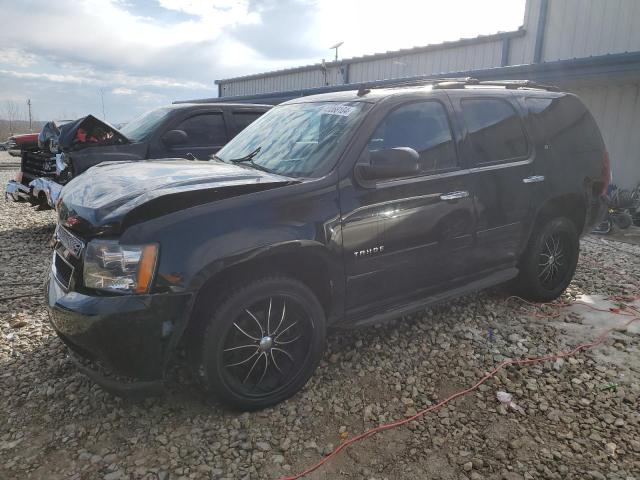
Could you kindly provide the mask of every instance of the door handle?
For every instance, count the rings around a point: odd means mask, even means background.
[[[465,198],[469,197],[469,192],[467,191],[453,191],[455,192],[451,192],[445,193],[440,195],[440,199],[446,201],[456,200]]]
[[[543,182],[545,179],[545,177],[541,175],[533,175],[535,176],[530,176],[522,179],[522,182],[526,184]]]

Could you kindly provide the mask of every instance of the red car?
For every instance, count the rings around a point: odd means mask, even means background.
[[[20,157],[22,150],[32,149],[38,147],[38,133],[30,133],[24,134],[14,135],[8,138],[7,147],[9,154],[16,157]]]

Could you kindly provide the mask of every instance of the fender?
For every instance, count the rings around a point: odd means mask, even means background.
[[[168,345],[169,351],[173,351],[179,343],[192,320],[199,291],[207,282],[224,277],[225,273],[236,268],[249,267],[256,263],[269,261],[276,258],[278,263],[282,261],[282,257],[290,256],[298,260],[303,256],[317,259],[317,264],[322,265],[327,269],[326,273],[329,284],[330,298],[327,320],[332,323],[344,315],[345,282],[344,267],[340,257],[335,255],[324,245],[316,241],[304,240],[291,240],[242,251],[234,255],[219,259],[203,267],[194,278],[188,288],[193,294],[188,307],[188,311],[174,326],[174,330]],[[292,265],[283,265],[283,271],[291,269]]]

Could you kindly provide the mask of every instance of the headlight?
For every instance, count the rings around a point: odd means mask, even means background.
[[[89,288],[126,293],[147,293],[150,287],[155,270],[159,247],[155,244],[130,246],[126,245],[120,245],[117,241],[105,240],[93,240],[88,243],[85,251],[83,275],[85,286]]]

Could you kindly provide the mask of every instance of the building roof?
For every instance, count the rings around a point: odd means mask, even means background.
[[[538,64],[527,64],[448,73],[446,77],[471,77],[481,80],[510,79],[527,79],[564,88],[568,85],[602,83],[606,84],[614,80],[619,81],[626,78],[636,81],[640,76],[640,51],[552,61]],[[355,84],[343,84],[258,94],[179,101],[173,103],[235,102],[265,103],[275,105],[294,98],[329,92],[356,90],[362,86],[371,87],[382,87],[402,81],[406,82],[440,78],[437,76],[416,76],[410,77],[363,82]]]
[[[380,59],[421,53],[426,51],[441,50],[458,47],[495,41],[525,35],[525,30],[521,26],[518,30],[498,33],[489,35],[482,35],[471,38],[465,38],[457,40],[434,44],[372,54],[344,59],[337,61],[325,62],[325,67],[339,66],[356,63]],[[316,64],[277,70],[261,73],[215,80],[215,84],[222,84],[237,81],[254,79],[293,73],[311,70],[316,70],[323,67],[321,63]]]

